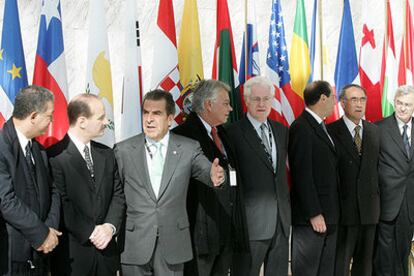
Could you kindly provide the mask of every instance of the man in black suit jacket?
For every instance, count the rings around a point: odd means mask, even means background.
[[[412,143],[414,132],[413,122],[412,117],[414,109],[414,88],[411,86],[402,86],[397,89],[394,99],[394,103],[395,113],[379,122],[380,137],[379,178],[380,195],[381,203],[380,219],[377,230],[377,244],[374,262],[374,267],[375,275],[394,275],[392,276],[408,275],[408,258],[411,247],[411,241],[413,236],[414,210],[414,153]]]
[[[343,87],[340,94],[340,102],[345,114],[342,118],[329,125],[328,129],[335,143],[338,159],[338,169],[340,182],[339,192],[341,215],[338,230],[338,239],[336,255],[335,276],[357,275],[361,276],[372,275],[374,243],[376,228],[379,217],[380,205],[378,181],[379,135],[377,126],[362,119],[365,114],[367,96],[364,88],[354,83]],[[350,271],[351,259],[352,261],[352,272]]]
[[[286,127],[267,118],[271,110],[271,104],[274,97],[274,86],[269,80],[263,77],[254,77],[246,82],[244,88],[244,97],[248,111],[244,118],[228,127],[228,135],[237,160],[240,179],[239,184],[242,192],[249,240],[250,254],[241,254],[234,259],[232,274],[238,276],[245,275],[258,276],[261,266],[264,262],[264,275],[288,275],[288,242],[291,220],[288,185],[286,171],[286,163],[288,139],[288,131]]]
[[[334,272],[337,231],[336,227],[339,219],[339,213],[338,182],[336,152],[332,137],[328,134],[323,119],[332,113],[335,102],[335,96],[329,83],[322,81],[315,81],[307,85],[304,91],[304,98],[306,107],[302,114],[291,124],[289,135],[289,161],[292,180],[291,200],[292,208],[292,275],[305,275],[309,276],[320,275],[333,276]]]
[[[1,272],[7,275],[48,275],[48,262],[46,253],[51,252],[58,243],[60,232],[56,230],[59,224],[60,206],[59,195],[52,183],[49,173],[47,157],[44,149],[34,138],[45,133],[53,117],[54,99],[52,92],[37,86],[30,86],[23,89],[16,98],[12,117],[6,122],[0,135],[0,244],[4,245],[0,249],[0,261],[8,266]]]
[[[237,210],[235,205],[236,187],[232,187],[228,181],[218,190],[212,190],[192,177],[187,196],[187,210],[189,214],[191,231],[195,258],[185,265],[184,275],[192,276],[227,275],[231,265],[233,244],[238,239],[236,234],[240,232],[242,225],[232,225],[233,212]],[[225,168],[229,180],[229,165],[234,168],[233,158],[228,144],[228,140],[225,129],[221,125],[227,121],[229,114],[232,110],[228,93],[230,89],[225,83],[214,80],[202,80],[197,84],[192,96],[192,112],[184,123],[173,129],[174,133],[188,137],[198,141],[206,157],[212,162],[215,158],[219,158],[221,167]]]
[[[63,227],[68,234],[67,258],[63,259],[61,275],[116,275],[116,271],[120,268],[120,259],[119,250],[115,240],[115,236],[120,228],[125,214],[125,198],[119,178],[117,166],[113,150],[92,140],[103,135],[108,121],[106,117],[104,105],[96,95],[90,94],[80,94],[70,101],[68,108],[68,115],[70,127],[68,133],[61,142],[55,145],[48,151],[55,183],[62,197]]]

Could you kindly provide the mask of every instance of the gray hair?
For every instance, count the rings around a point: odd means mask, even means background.
[[[202,113],[204,110],[204,103],[207,101],[213,101],[213,102],[217,99],[217,95],[220,89],[224,89],[225,91],[230,92],[231,88],[225,83],[221,81],[215,80],[202,80],[197,83],[194,89],[192,96],[192,110],[198,114]]]
[[[411,85],[404,85],[399,87],[398,87],[395,93],[394,99],[395,99],[403,95],[414,94],[414,87]]]
[[[261,85],[265,86],[269,88],[269,94],[270,96],[274,96],[275,92],[274,84],[267,78],[263,76],[255,76],[246,81],[244,85],[244,93],[243,95],[246,102],[251,94],[251,90],[254,85]]]
[[[32,85],[26,87],[22,89],[16,97],[15,100],[14,108],[12,116],[17,119],[22,120],[27,118],[30,114],[34,112],[41,113],[46,112],[47,108],[47,103],[54,101],[54,96],[52,92],[45,88],[36,85]]]

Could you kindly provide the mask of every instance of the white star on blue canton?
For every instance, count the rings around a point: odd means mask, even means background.
[[[62,20],[61,19],[58,9],[59,4],[59,0],[44,0],[42,4],[43,5],[42,8],[41,16],[43,15],[45,16],[46,26],[46,30],[48,30],[51,21],[54,17],[58,19],[58,20]]]

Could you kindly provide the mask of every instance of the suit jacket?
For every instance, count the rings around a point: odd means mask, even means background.
[[[89,240],[95,226],[105,223],[111,223],[119,231],[125,212],[125,199],[119,176],[116,162],[113,150],[104,145],[91,141],[91,152],[95,176],[95,180],[92,179],[84,159],[67,134],[63,140],[52,147],[48,152],[55,184],[60,192],[62,200],[63,222],[63,228],[68,234],[68,258],[64,264],[69,275],[72,270],[87,275],[94,263],[107,267],[115,272],[119,267],[119,252],[114,236],[105,250],[97,250]],[[77,258],[83,262],[72,262],[69,260]],[[70,267],[71,263],[82,267]]]
[[[401,134],[394,114],[377,123],[380,131],[380,154],[378,170],[379,172],[379,180],[381,207],[380,219],[386,221],[391,221],[395,219],[399,212],[405,194],[408,199],[414,198],[414,146],[412,142],[410,157],[405,154],[403,139]],[[412,200],[407,200],[410,221],[414,223],[414,201]],[[413,143],[414,135],[414,127],[412,124],[411,129],[411,140]]]
[[[212,190],[204,184],[193,178],[191,178],[187,199],[187,211],[189,215],[190,225],[193,237],[193,241],[199,255],[208,254],[214,255],[219,252],[221,244],[232,240],[240,246],[247,241],[247,238],[240,234],[243,227],[245,228],[243,221],[239,219],[241,215],[238,199],[238,191],[237,187],[231,187],[227,181],[220,190]],[[226,170],[228,179],[228,168],[229,164],[236,169],[235,159],[232,150],[229,146],[229,143],[226,131],[221,125],[217,127],[218,133],[226,151],[226,155],[222,154],[208,134],[206,129],[202,122],[196,113],[191,113],[187,118],[184,123],[173,129],[173,132],[193,139],[198,141],[206,157],[212,162],[215,158],[219,158],[221,166]],[[232,224],[238,230],[233,230]]]
[[[6,122],[0,135],[0,243],[1,247],[0,256],[1,263],[5,264],[7,260],[10,264],[11,254],[13,250],[13,257],[17,261],[27,261],[28,254],[32,256],[31,259],[42,258],[46,256],[34,250],[42,245],[48,234],[50,226],[57,229],[59,224],[60,206],[60,200],[59,195],[53,184],[50,177],[46,153],[42,146],[35,140],[32,141],[32,154],[35,161],[36,177],[36,181],[34,182],[24,157],[12,119]],[[29,183],[34,186],[39,204],[38,214],[28,207],[25,197]]]
[[[289,237],[291,220],[290,203],[286,171],[286,165],[288,134],[287,128],[276,122],[268,120],[272,130],[277,153],[277,157],[276,172],[275,172],[271,163],[267,157],[263,147],[255,129],[246,116],[228,127],[228,133],[230,144],[233,148],[238,164],[238,171],[240,178],[239,184],[242,188],[249,240],[260,240],[272,238],[275,233],[277,220],[279,216],[285,236]]]
[[[362,122],[363,127],[362,146],[362,154],[360,157],[353,141],[353,137],[349,131],[343,119],[340,119],[329,125],[328,128],[335,142],[335,147],[337,152],[339,177],[340,181],[339,188],[340,205],[341,213],[340,224],[345,225],[374,224],[378,223],[380,210],[380,204],[378,180],[379,139],[379,132],[377,126],[364,120]]]
[[[309,219],[320,214],[324,215],[325,223],[335,225],[339,222],[339,207],[338,186],[337,163],[336,151],[329,138],[315,119],[309,112],[305,111],[291,124],[289,135],[289,161],[292,180],[291,198],[292,202],[292,225],[310,225]]]
[[[145,136],[141,134],[119,143],[115,147],[115,154],[118,162],[121,180],[124,186],[127,206],[127,212],[124,236],[124,250],[121,256],[121,264],[143,265],[149,262],[153,254],[157,239],[157,243],[166,262],[170,264],[181,264],[193,258],[192,252],[188,218],[186,208],[186,198],[189,181],[191,177],[212,186],[210,176],[211,162],[203,155],[198,142],[185,137],[170,133],[158,198],[154,194],[150,180],[146,159]]]

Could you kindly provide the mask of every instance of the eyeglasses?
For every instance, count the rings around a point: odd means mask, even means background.
[[[249,98],[252,102],[256,103],[256,104],[261,102],[266,103],[270,102],[272,99],[272,97],[268,96],[266,97],[261,98],[259,97],[249,97]]]
[[[349,101],[353,104],[361,103],[362,104],[366,103],[367,99],[367,97],[359,97],[361,98],[356,97],[352,97],[350,98],[345,98],[343,99]]]

